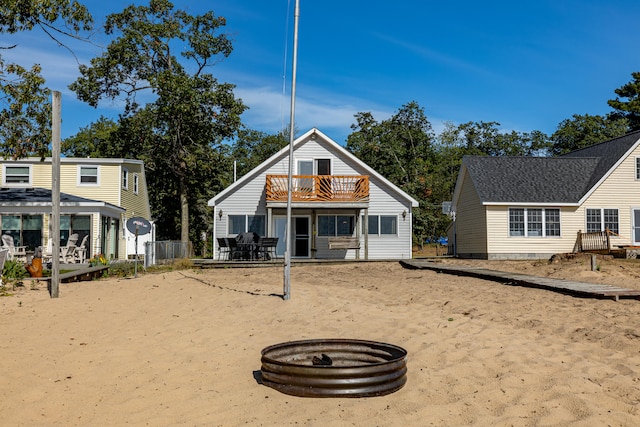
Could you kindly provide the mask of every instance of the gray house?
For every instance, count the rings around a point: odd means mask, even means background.
[[[462,257],[489,259],[506,259],[547,258],[556,253],[565,253],[573,250],[579,232],[613,231],[612,246],[640,246],[640,132],[634,132],[621,137],[557,157],[494,157],[468,156],[463,158],[452,200],[452,223],[448,231],[450,252]]]
[[[335,259],[401,259],[412,258],[412,209],[418,206],[418,202],[320,131],[313,128],[295,140],[293,145],[292,208],[291,236],[292,240],[292,258]],[[233,237],[246,232],[253,232],[260,236],[278,238],[276,255],[282,256],[285,249],[285,234],[287,214],[289,146],[288,145],[207,202],[215,210],[214,235],[214,255],[218,249],[217,238]],[[357,249],[331,248],[331,242],[337,238],[349,238],[358,242]]]

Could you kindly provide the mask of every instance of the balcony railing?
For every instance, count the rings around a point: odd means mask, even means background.
[[[294,175],[292,178],[292,202],[367,202],[369,199],[369,176],[363,176],[313,175],[315,176]],[[266,201],[287,201],[288,175],[267,175],[266,180]]]

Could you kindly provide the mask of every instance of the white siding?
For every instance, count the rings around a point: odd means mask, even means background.
[[[412,254],[411,202],[389,187],[382,181],[370,176],[370,192],[369,215],[398,215],[398,235],[394,237],[390,236],[369,236],[369,259],[392,259],[411,258]],[[228,235],[228,215],[267,215],[265,191],[266,174],[288,174],[288,157],[284,156],[245,182],[239,182],[237,187],[216,203],[216,237],[224,237]],[[330,144],[319,140],[309,139],[295,146],[294,159],[294,172],[297,167],[297,160],[331,159],[332,175],[369,175],[368,171],[344,156]],[[339,258],[354,259],[356,255],[355,250],[341,251],[329,251],[326,237],[317,237],[315,257],[320,258]],[[356,212],[352,209],[346,210],[332,209],[325,204],[315,210],[316,215],[331,214],[351,215]],[[364,236],[361,235],[360,259],[364,259],[365,253]],[[284,209],[274,210],[274,215],[285,215]],[[294,216],[298,213],[312,213],[308,210],[302,211],[294,210]],[[224,212],[221,220],[218,216],[219,209]],[[406,219],[401,218],[405,210],[407,214]],[[317,236],[315,228],[312,233]],[[314,229],[318,224],[313,224]],[[266,226],[271,230],[271,225]]]

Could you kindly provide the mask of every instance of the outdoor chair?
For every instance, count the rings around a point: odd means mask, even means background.
[[[66,246],[60,248],[60,262],[67,264],[74,263],[76,262],[75,255],[76,247],[76,243],[79,237],[77,233],[74,233],[69,236]]]
[[[260,237],[259,235],[253,232],[246,232],[240,234],[236,237],[237,249],[235,252],[234,258],[239,258],[249,260],[253,260],[257,258],[258,244]]]
[[[278,237],[261,237],[258,246],[258,257],[265,260],[277,259],[276,249],[278,242]]]
[[[219,255],[218,260],[221,260],[224,255],[224,259],[229,260],[231,259],[231,249],[229,243],[230,239],[226,238],[223,238],[219,237],[217,239]]]
[[[74,261],[82,264],[86,262],[86,258],[87,250],[86,246],[85,246],[88,239],[88,235],[85,235],[82,240],[80,245],[75,248],[74,253]]]
[[[232,260],[236,258],[239,254],[238,249],[238,241],[235,239],[231,237],[225,237],[224,239],[229,249],[229,255],[227,255],[227,260]]]
[[[2,248],[8,250],[7,259],[12,260],[23,262],[27,262],[26,255],[26,246],[15,246],[14,241],[12,236],[8,234],[2,234]]]

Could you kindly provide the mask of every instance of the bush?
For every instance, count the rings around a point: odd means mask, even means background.
[[[12,283],[14,287],[23,285],[23,279],[27,277],[28,273],[24,266],[24,264],[20,262],[12,260],[6,260],[4,266],[2,273],[3,283]]]

